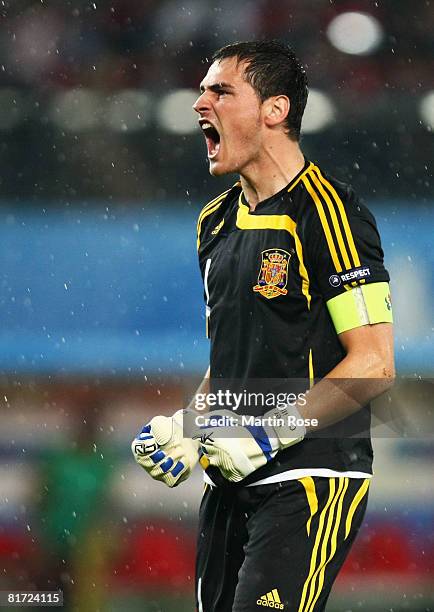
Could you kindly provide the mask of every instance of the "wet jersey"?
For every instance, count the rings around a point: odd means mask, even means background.
[[[332,370],[345,356],[329,307],[333,299],[355,287],[376,283],[388,283],[389,276],[383,264],[383,254],[375,220],[350,187],[329,176],[312,163],[306,162],[304,168],[284,189],[258,204],[254,211],[250,210],[239,183],[213,200],[202,209],[198,221],[198,251],[206,304],[207,329],[210,340],[210,368],[212,384],[220,379],[244,381],[262,379],[305,379],[312,383]],[[370,415],[368,410],[363,410],[324,431],[320,438],[310,438],[279,453],[275,459],[249,477],[250,481],[291,469],[326,468],[341,471],[359,471],[370,473],[372,468],[372,450],[369,437]],[[365,432],[365,438],[341,434],[344,425],[345,432]]]

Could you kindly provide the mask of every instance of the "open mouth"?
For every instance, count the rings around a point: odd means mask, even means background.
[[[207,147],[208,158],[210,159],[214,158],[218,154],[220,147],[220,135],[216,128],[212,124],[208,122],[203,122],[201,125],[205,138]]]

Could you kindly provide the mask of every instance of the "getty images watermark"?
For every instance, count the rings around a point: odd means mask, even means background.
[[[381,393],[383,379],[327,378],[315,381],[304,378],[276,379],[232,379],[212,378],[207,381],[207,386],[194,391],[199,381],[192,381],[192,387],[186,390],[185,405],[193,409],[185,415],[184,430],[186,438],[196,434],[198,429],[214,427],[215,431],[228,430],[227,436],[243,436],[243,428],[258,426],[280,427],[285,426],[291,428],[305,426],[310,436],[334,439],[359,438],[389,438],[434,440],[434,379],[414,375],[410,377],[398,376],[393,386]],[[335,405],[347,405],[351,408],[349,418],[331,420],[315,415],[318,401],[323,413],[329,415]],[[380,390],[375,400],[366,401],[372,388]],[[302,423],[297,420],[300,412],[304,416]]]
[[[196,393],[193,398],[193,406],[197,413],[195,420],[195,425],[200,428],[217,427],[221,428],[246,427],[285,427],[292,429],[303,427],[318,427],[318,420],[314,418],[302,418],[294,408],[305,406],[307,402],[307,396],[309,390],[297,393],[291,392],[256,392],[244,390],[237,392],[226,389],[220,389],[214,392],[204,393]],[[201,411],[216,410],[220,412],[216,414],[212,412],[205,414],[200,414]],[[262,414],[256,415],[251,412],[261,412]]]
[[[288,392],[290,393],[282,392],[277,393],[271,392],[253,392],[245,390],[239,392],[235,392],[228,389],[220,389],[215,392],[203,393],[196,393],[193,399],[194,407],[198,412],[212,408],[226,409],[236,411],[240,408],[257,408],[261,407],[270,408],[284,408],[288,406],[305,406],[307,402],[307,396],[309,390],[300,393]]]

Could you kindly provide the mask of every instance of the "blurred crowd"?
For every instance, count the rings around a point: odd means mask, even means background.
[[[4,386],[3,378],[1,384],[8,405],[0,413],[0,589],[63,591],[65,610],[85,612],[128,610],[162,611],[171,609],[181,612],[191,610],[194,568],[195,516],[201,489],[200,474],[180,496],[166,496],[147,479],[131,459],[129,448],[131,435],[153,411],[170,412],[169,404],[180,401],[180,391],[161,381],[144,389],[142,381],[106,381],[100,385],[92,381],[65,380],[54,383],[30,381]],[[165,593],[171,607],[164,604]]]
[[[0,81],[1,85],[16,85],[43,90],[60,87],[96,87],[108,92],[128,87],[156,90],[178,87],[197,87],[203,72],[201,61],[210,56],[218,45],[238,40],[254,38],[278,38],[291,42],[308,67],[311,81],[317,85],[356,92],[368,97],[373,94],[381,94],[385,87],[406,93],[414,93],[429,86],[432,69],[430,62],[434,48],[434,14],[429,2],[410,3],[403,0],[385,0],[362,2],[343,0],[321,0],[311,4],[294,0],[252,0],[236,3],[229,0],[177,2],[173,0],[52,0],[48,2],[29,0],[2,1],[2,18],[1,47],[4,60]],[[343,10],[364,10],[375,16],[383,25],[386,35],[382,45],[375,54],[356,58],[339,52],[326,42],[324,33],[329,22]]]
[[[295,0],[248,0],[236,3],[229,0],[179,2],[172,0],[5,0],[1,3],[0,48],[0,99],[5,115],[0,119],[2,178],[0,182],[0,197],[23,200],[47,199],[59,202],[89,198],[172,201],[191,197],[200,201],[220,187],[209,183],[202,140],[198,133],[178,134],[167,131],[151,116],[143,130],[111,130],[89,117],[86,130],[63,129],[51,121],[53,98],[69,89],[91,91],[107,101],[121,91],[142,91],[152,96],[142,103],[158,107],[164,94],[180,89],[196,89],[206,69],[206,61],[217,47],[235,40],[257,38],[279,38],[292,44],[307,67],[311,86],[329,94],[338,110],[336,121],[322,132],[305,135],[305,149],[310,158],[329,165],[354,181],[361,192],[368,197],[387,197],[397,195],[425,198],[428,192],[427,150],[432,144],[432,134],[418,117],[418,102],[431,86],[434,16],[430,2],[409,3],[404,0],[319,0],[313,4]],[[333,18],[346,11],[361,11],[373,16],[382,28],[381,42],[370,52],[348,54],[332,45],[326,31]],[[84,115],[96,112],[81,101],[77,112]]]

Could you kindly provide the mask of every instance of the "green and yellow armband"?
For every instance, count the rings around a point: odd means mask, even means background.
[[[351,289],[327,301],[327,306],[335,328],[338,334],[351,329],[365,325],[386,322],[393,323],[393,318],[389,285],[386,281],[377,283],[365,284]]]

